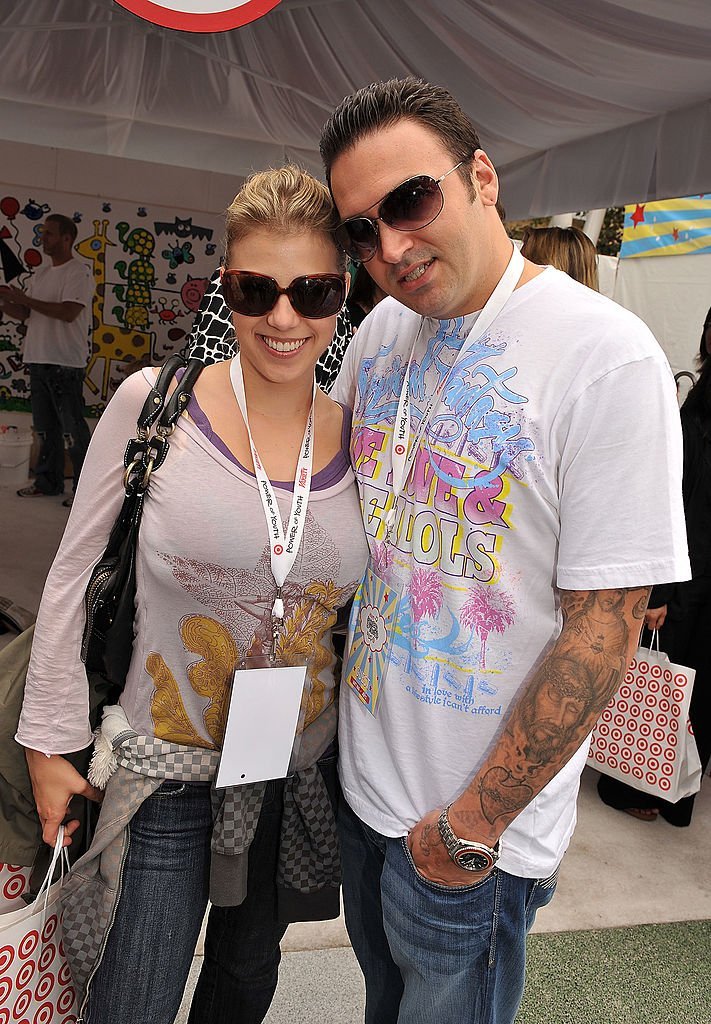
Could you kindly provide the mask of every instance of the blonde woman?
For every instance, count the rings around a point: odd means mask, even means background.
[[[524,234],[521,251],[525,258],[538,265],[550,265],[564,272],[577,281],[595,290],[599,290],[596,248],[588,236],[578,228],[571,226],[565,228],[555,227],[527,228]]]
[[[350,415],[314,386],[314,365],[330,342],[349,285],[343,259],[333,240],[334,210],[326,187],[295,167],[259,173],[247,181],[227,212],[223,294],[233,313],[241,353],[233,360],[206,367],[174,434],[166,462],[152,480],[140,529],[134,652],[120,707],[105,720],[103,733],[118,754],[92,847],[73,871],[65,921],[65,943],[79,993],[79,1018],[90,1024],[172,1024],[179,1006],[204,912],[211,899],[203,966],[189,1020],[195,1024],[258,1024],[266,1014],[276,987],[280,940],[289,921],[338,916],[339,865],[334,823],[336,695],[331,629],[339,609],[351,599],[365,566],[367,551],[348,454]],[[46,584],[17,739],[25,746],[45,841],[52,844],[73,793],[97,794],[61,755],[90,743],[86,678],[80,656],[82,592],[122,500],[122,457],[155,372],[145,369],[123,383],[96,429],[64,539]],[[271,654],[287,664],[308,657],[305,723],[297,760],[288,778],[223,790],[211,786],[222,743],[232,673],[243,658]],[[282,518],[266,516],[266,496]],[[274,543],[272,529],[278,529],[288,542]]]

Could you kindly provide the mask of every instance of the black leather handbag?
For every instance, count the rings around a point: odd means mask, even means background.
[[[86,618],[81,647],[81,658],[88,672],[98,673],[107,683],[107,699],[114,702],[124,686],[131,659],[133,646],[136,584],[136,548],[143,507],[152,474],[162,466],[169,448],[169,438],[188,402],[195,383],[205,364],[196,359],[185,360],[177,354],[165,361],[138,418],[136,437],[128,443],[124,457],[124,502],[111,531],[106,549],[92,571],[84,599]],[[169,399],[168,389],[177,372],[183,368],[184,372]],[[155,423],[155,433],[149,433]]]

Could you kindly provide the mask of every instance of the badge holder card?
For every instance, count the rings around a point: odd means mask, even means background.
[[[272,661],[267,655],[242,659],[234,674],[222,752],[215,784],[218,789],[286,777],[292,773],[298,758],[303,732],[306,710],[312,687],[305,659],[296,659],[289,665],[279,660]]]
[[[400,598],[399,588],[383,581],[369,565],[354,601],[351,621],[352,639],[345,671],[343,678],[356,696],[372,715],[376,715],[390,660],[395,625]]]

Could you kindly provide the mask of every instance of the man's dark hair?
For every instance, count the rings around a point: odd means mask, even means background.
[[[64,215],[52,213],[45,218],[45,221],[51,221],[57,224],[60,235],[67,236],[71,238],[73,244],[77,237],[77,228],[75,222],[70,218]]]
[[[440,139],[455,161],[469,161],[480,146],[477,132],[469,117],[447,89],[414,77],[371,83],[342,100],[324,126],[320,141],[320,150],[329,184],[332,166],[337,157],[364,137],[392,126],[402,120],[410,120],[427,128]],[[470,182],[470,168],[465,166],[459,170],[463,180]]]

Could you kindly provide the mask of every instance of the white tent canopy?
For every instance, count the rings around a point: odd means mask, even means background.
[[[228,33],[200,36],[161,29],[136,19],[110,0],[4,0],[0,6],[0,138],[242,176],[255,168],[292,159],[319,173],[318,138],[322,122],[343,95],[370,81],[413,73],[451,88],[480,129],[482,143],[501,172],[504,203],[511,218],[711,191],[711,2],[704,0],[428,0],[286,0],[258,22]]]

